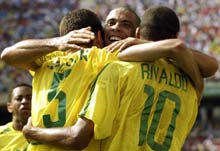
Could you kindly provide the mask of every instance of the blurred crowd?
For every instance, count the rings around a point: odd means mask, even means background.
[[[206,1],[208,0],[195,0],[191,1],[183,0],[178,0],[176,6],[178,7],[175,7],[181,22],[181,32],[179,36],[187,42],[190,47],[197,49],[195,50],[200,50],[207,54],[211,55],[217,58],[220,63],[220,27],[219,29],[220,22],[219,17],[220,19],[220,1],[218,0]],[[215,75],[208,80],[216,81],[214,82],[219,81],[220,77],[220,68]]]
[[[183,151],[220,151],[220,138],[218,137],[204,137],[199,135],[194,137],[189,137],[185,144],[183,148]]]
[[[183,151],[220,151],[220,105],[217,105],[217,106],[210,103],[211,104],[208,104],[200,106],[199,115],[193,129],[192,130],[186,141],[184,146]]]

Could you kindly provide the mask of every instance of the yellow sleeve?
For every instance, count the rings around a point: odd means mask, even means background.
[[[119,107],[119,103],[120,99],[118,83],[119,83],[119,71],[118,73],[116,69],[115,71],[115,66],[111,66],[111,63],[110,65],[106,65],[97,77],[90,91],[90,95],[87,103],[83,110],[82,110],[80,114],[81,118],[82,116],[93,121],[95,125],[94,130],[94,135],[95,139],[103,139],[111,135],[112,127],[117,111]],[[114,73],[112,72],[114,69]]]

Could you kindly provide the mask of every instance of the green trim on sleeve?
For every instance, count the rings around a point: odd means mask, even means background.
[[[94,91],[96,83],[98,79],[101,74],[105,69],[107,67],[111,64],[109,63],[107,64],[106,64],[98,74],[95,79],[90,90],[90,94],[88,100],[87,99],[87,104],[85,105],[83,109],[79,115],[79,117],[84,117],[87,111],[87,109],[90,104],[92,95]]]

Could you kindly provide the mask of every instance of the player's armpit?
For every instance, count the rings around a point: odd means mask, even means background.
[[[58,128],[43,128],[35,127],[31,125],[26,125],[23,129],[23,133],[26,138],[33,141],[46,144],[55,146],[59,148],[68,148],[80,150],[84,148],[88,145],[90,141],[93,136],[93,129],[94,125],[93,122],[84,118],[79,118],[76,123],[72,127]]]
[[[216,58],[213,57],[205,54],[199,51],[193,50],[192,50],[194,57],[199,67],[201,75],[205,78],[208,77],[213,76],[216,72],[219,66],[219,63]]]

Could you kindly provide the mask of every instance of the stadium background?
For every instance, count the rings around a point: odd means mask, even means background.
[[[96,12],[103,21],[106,16],[111,9],[119,6],[128,5],[130,6],[141,16],[144,10],[149,6],[155,4],[161,4],[166,5],[174,9],[180,18],[181,26],[180,38],[187,42],[188,45],[207,54],[214,56],[220,61],[220,0],[192,0],[194,1],[186,0],[107,0],[60,0],[0,0],[0,51],[9,46],[21,40],[31,38],[41,38],[58,36],[58,27],[61,17],[70,10],[78,8],[88,8]],[[200,108],[200,110],[196,124],[186,142],[183,150],[190,151],[202,150],[211,151],[215,151],[220,150],[220,68],[217,73],[212,77],[206,79],[204,96]],[[4,124],[6,122],[11,120],[11,115],[7,113],[6,108],[7,96],[8,92],[15,83],[25,81],[31,84],[31,76],[26,72],[20,69],[16,69],[6,65],[0,59],[0,124]]]

